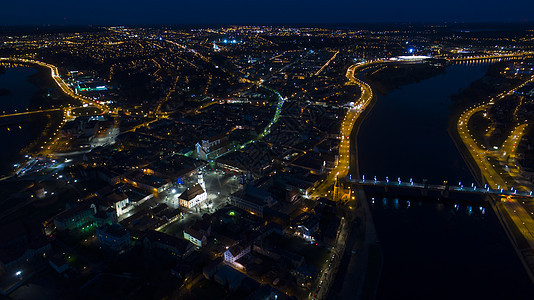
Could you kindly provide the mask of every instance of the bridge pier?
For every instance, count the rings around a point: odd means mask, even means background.
[[[448,198],[449,196],[449,187],[450,187],[447,181],[444,181],[444,183],[445,187],[443,191],[441,191],[441,196],[444,198]]]
[[[421,188],[421,194],[423,197],[427,197],[428,195],[428,188],[429,190],[427,179],[423,179],[424,186],[422,190]]]

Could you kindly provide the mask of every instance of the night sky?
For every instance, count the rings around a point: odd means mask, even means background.
[[[444,22],[453,21],[476,22],[517,22],[534,21],[534,0],[444,0],[440,1],[404,0],[266,0],[203,0],[89,0],[85,1],[73,0],[69,1],[59,0],[0,0],[0,25],[132,25],[155,24],[290,24],[305,23],[309,24],[332,23],[404,22]]]

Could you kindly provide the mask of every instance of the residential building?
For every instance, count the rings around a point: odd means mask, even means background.
[[[67,271],[69,267],[67,262],[64,257],[58,254],[54,255],[50,255],[48,258],[49,263],[52,268],[57,272],[61,274]]]
[[[119,251],[124,249],[128,247],[130,243],[130,234],[122,225],[118,224],[107,224],[103,226],[96,229],[96,236],[99,243],[105,247],[114,251]]]
[[[94,220],[94,215],[97,211],[96,207],[91,201],[85,201],[73,207],[62,212],[54,217],[54,223],[58,231],[63,231],[69,229],[78,229],[88,224],[93,224]]]
[[[42,257],[51,250],[51,245],[39,227],[32,226],[28,226],[20,222],[15,222],[0,226],[0,231],[3,235],[0,235],[0,273],[16,271],[21,269],[28,265],[32,265],[37,262],[38,259]]]
[[[129,204],[129,199],[128,197],[125,193],[121,192],[113,192],[105,197],[103,203],[111,208],[115,209],[117,216],[120,216],[127,211],[127,208]]]
[[[189,241],[197,247],[201,247],[207,244],[207,236],[203,233],[195,229],[190,227],[187,227],[183,230],[184,238],[185,239]]]
[[[185,240],[160,232],[153,230],[147,232],[143,242],[146,248],[153,249],[157,249],[161,251],[168,256],[179,259],[182,259],[190,255],[194,250],[192,244]]]
[[[225,251],[224,256],[224,260],[229,263],[234,263],[239,259],[247,254],[251,252],[251,247],[250,245],[244,246],[240,244],[236,244]]]
[[[250,186],[246,186],[242,191],[239,191],[229,196],[229,203],[232,205],[245,210],[253,214],[260,215],[258,216],[263,217],[264,207],[272,207],[276,202],[271,196],[269,192]]]
[[[196,143],[195,148],[195,155],[204,160],[214,159],[220,156],[226,152],[228,147],[228,137],[225,132],[224,133],[211,137],[208,139],[204,139]]]

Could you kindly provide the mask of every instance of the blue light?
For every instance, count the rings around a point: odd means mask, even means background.
[[[411,54],[415,51],[413,50],[415,49],[411,48],[407,50],[409,51],[408,52]]]

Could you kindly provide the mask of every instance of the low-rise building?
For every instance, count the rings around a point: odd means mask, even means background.
[[[319,228],[319,219],[317,216],[307,213],[303,213],[295,220],[296,230],[297,235],[309,241],[314,241],[314,236],[318,232]]]
[[[240,244],[236,244],[228,249],[227,250],[224,254],[224,258],[226,262],[233,264],[234,263],[239,259],[247,254],[251,252],[251,247],[250,245],[244,246]]]
[[[93,224],[94,220],[94,215],[97,211],[96,207],[91,201],[85,201],[73,207],[62,212],[54,217],[54,223],[57,230],[62,231],[69,229],[78,229],[88,224]]]
[[[0,226],[0,232],[3,232],[0,236],[0,273],[16,271],[23,269],[29,265],[33,265],[38,262],[39,258],[43,258],[45,254],[50,252],[51,246],[49,242],[38,227],[34,227],[28,226],[20,222],[15,222]]]
[[[194,250],[192,244],[185,240],[160,232],[153,230],[147,232],[143,242],[146,248],[153,249],[159,249],[168,256],[173,257],[178,259],[182,259],[190,255]]]
[[[65,258],[62,256],[58,254],[54,255],[50,255],[48,258],[49,263],[52,268],[57,272],[61,274],[67,271],[69,267],[67,262]]]
[[[228,147],[228,136],[224,133],[211,137],[207,139],[204,139],[196,143],[195,148],[195,155],[204,160],[214,159],[220,156],[226,152]]]
[[[171,182],[169,178],[164,178],[148,174],[149,172],[145,173],[141,171],[137,170],[122,177],[122,181],[136,188],[140,188],[146,191],[148,191],[156,195],[157,195],[171,186]]]
[[[128,247],[130,243],[130,235],[128,231],[123,227],[119,224],[107,224],[103,226],[96,229],[96,236],[99,243],[105,247],[114,251],[119,251],[124,249]]]
[[[232,205],[245,210],[253,214],[263,217],[264,207],[272,207],[276,202],[271,196],[269,192],[256,188],[249,186],[245,186],[243,190],[235,193],[229,196],[229,203]]]
[[[192,243],[197,247],[201,247],[206,245],[207,239],[211,234],[211,223],[206,219],[202,219],[204,220],[199,220],[195,222],[192,226],[186,227],[183,232],[184,234],[184,238]]]
[[[94,219],[97,227],[100,227],[106,224],[113,224],[118,222],[118,220],[117,215],[115,210],[111,208],[107,208],[109,209],[99,211],[94,215]]]
[[[117,216],[120,216],[127,211],[127,208],[129,204],[129,199],[128,197],[125,193],[121,192],[113,192],[105,197],[103,203],[111,208],[115,209]]]

